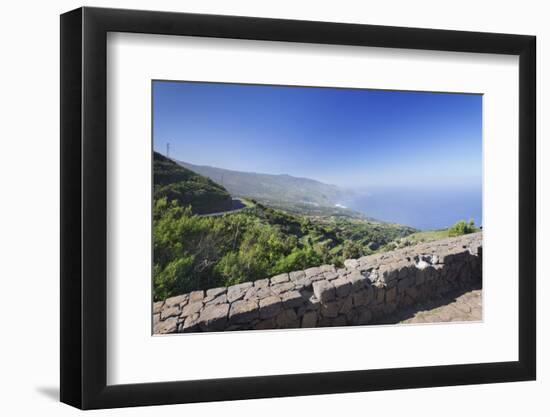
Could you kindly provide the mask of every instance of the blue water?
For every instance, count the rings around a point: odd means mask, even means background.
[[[344,203],[347,207],[361,212],[370,217],[385,221],[398,223],[414,227],[423,230],[446,228],[460,220],[474,219],[476,226],[482,225],[482,194],[481,189],[472,187],[434,188],[419,187],[415,188],[406,187],[388,187],[386,188],[370,188],[367,193],[359,193],[353,198]]]

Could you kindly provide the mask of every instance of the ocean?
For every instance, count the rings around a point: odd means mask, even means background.
[[[473,219],[478,227],[482,224],[482,193],[481,188],[452,187],[444,188],[409,187],[387,187],[385,188],[369,188],[368,192],[357,193],[354,197],[341,204],[379,220],[407,225],[423,230],[428,230],[446,228],[460,220],[466,220]]]

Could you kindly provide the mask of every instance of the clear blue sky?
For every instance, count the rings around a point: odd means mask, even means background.
[[[153,81],[153,121],[154,149],[165,154],[167,141],[171,144],[171,157],[191,163],[244,171],[300,176],[349,187],[380,185],[480,186],[482,171],[482,95],[386,91],[378,90],[317,88]]]

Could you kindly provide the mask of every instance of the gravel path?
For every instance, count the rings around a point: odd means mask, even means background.
[[[436,299],[421,303],[400,312],[390,317],[385,318],[376,324],[407,324],[426,323],[449,322],[482,321],[482,289],[474,289],[467,292],[447,294]]]

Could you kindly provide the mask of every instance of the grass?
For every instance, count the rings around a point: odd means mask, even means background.
[[[386,250],[390,250],[418,244],[419,243],[430,242],[450,237],[448,228],[446,229],[433,230],[416,232],[404,237],[395,240],[394,242],[390,243],[389,247],[385,248]],[[478,228],[474,228],[473,232],[478,232],[482,230]]]
[[[403,239],[409,240],[413,243],[428,242],[445,238],[449,236],[448,229],[443,229],[439,230],[434,230],[417,232],[410,235]]]
[[[239,199],[246,207],[247,208],[251,208],[255,207],[256,204],[252,201],[249,199],[242,197],[239,198]]]

